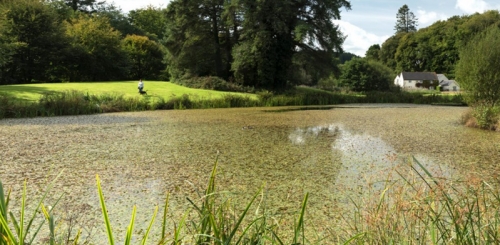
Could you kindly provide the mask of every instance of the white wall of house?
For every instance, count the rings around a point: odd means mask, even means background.
[[[417,83],[421,83],[423,81],[417,80],[404,80],[404,87],[402,88],[409,89],[416,89],[417,87]]]
[[[395,78],[394,83],[396,85],[404,89],[414,89],[418,88],[416,86],[417,83],[421,83],[423,81],[417,80],[404,80],[403,77],[402,73]]]
[[[417,83],[421,83],[423,81],[419,80],[404,80],[403,77],[403,73],[400,74],[395,77],[394,82],[394,84],[397,85],[402,88],[407,89],[416,89],[417,87]]]
[[[450,80],[449,82],[448,80],[448,85],[443,87],[443,90],[446,91],[460,91],[460,87],[458,83],[455,81],[454,80]]]

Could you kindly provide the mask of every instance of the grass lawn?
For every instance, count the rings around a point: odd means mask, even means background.
[[[137,86],[138,81],[118,81],[114,82],[93,82],[71,83],[58,83],[36,84],[8,85],[0,86],[0,94],[5,94],[23,101],[37,101],[43,93],[52,92],[59,92],[73,90],[82,91],[82,92],[96,95],[103,94],[122,94],[126,96],[139,96]],[[194,89],[181,86],[169,82],[151,81],[144,81],[144,89],[149,97],[158,98],[162,98],[168,100],[175,97],[179,97],[185,94],[190,96],[190,98],[195,100],[220,98],[227,94],[238,94],[244,96],[249,96],[253,98],[258,98],[253,94],[248,94],[216,91],[210,90]]]

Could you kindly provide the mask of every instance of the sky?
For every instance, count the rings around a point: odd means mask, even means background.
[[[423,28],[431,25],[435,22],[441,20],[445,20],[453,16],[469,15],[477,12],[482,13],[487,10],[495,9],[500,11],[500,1],[496,0],[416,0],[410,1],[396,0],[350,0],[351,6],[351,10],[342,9],[341,20],[333,20],[347,37],[342,48],[347,52],[353,53],[363,57],[367,49],[372,45],[377,44],[381,44],[388,38],[394,34],[394,28],[396,21],[396,16],[400,7],[407,4],[411,12],[415,14],[418,19],[418,24],[417,28]],[[131,10],[145,7],[149,5],[166,7],[171,0],[116,0],[112,1],[108,0],[108,2],[112,2],[126,13]]]

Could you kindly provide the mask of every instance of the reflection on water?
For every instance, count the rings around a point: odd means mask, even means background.
[[[334,155],[340,154],[340,158],[341,166],[334,182],[334,189],[345,194],[340,198],[342,202],[347,202],[350,196],[364,193],[368,191],[380,190],[385,187],[387,182],[393,181],[394,179],[399,178],[394,170],[398,167],[405,165],[409,162],[409,157],[400,154],[390,145],[385,142],[382,138],[373,136],[366,133],[354,133],[347,130],[340,124],[333,124],[326,126],[319,126],[304,128],[297,128],[288,137],[291,143],[295,145],[302,145],[306,144],[311,140],[320,137],[329,137],[331,140],[331,154]],[[414,156],[434,177],[452,178],[453,173],[453,169],[443,165],[436,164],[436,162],[429,157],[422,154]],[[340,159],[335,157],[331,159]]]

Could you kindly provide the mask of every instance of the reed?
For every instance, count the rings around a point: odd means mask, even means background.
[[[413,158],[409,166],[411,172],[396,170],[400,178],[388,180],[386,186],[375,196],[354,203],[355,208],[350,217],[345,217],[345,235],[342,239],[358,244],[500,244],[500,196],[497,188],[483,180],[472,178],[465,181],[444,179],[433,176],[419,161]]]
[[[258,98],[243,95],[227,94],[220,97],[206,99],[184,94],[167,100],[162,97],[152,96],[144,96],[128,97],[123,94],[105,94],[93,95],[73,90],[61,92],[46,93],[36,102],[27,102],[19,101],[5,95],[0,95],[0,118],[20,118],[25,117],[48,116],[80,115],[101,113],[135,111],[156,110],[160,109],[167,110],[222,108],[251,107],[266,106],[266,107],[281,106],[330,105],[352,103],[405,103],[451,105],[463,105],[463,99],[461,95],[450,95],[397,92],[377,92],[353,93],[331,92],[308,88],[296,88],[279,95],[268,91],[257,92]]]
[[[372,190],[372,195],[353,201],[351,209],[345,212],[344,222],[337,224],[337,228],[331,237],[337,237],[337,244],[500,244],[500,192],[496,185],[475,177],[471,177],[464,180],[453,180],[435,176],[416,159],[412,158],[404,168],[394,170],[395,174],[386,179],[382,188]],[[281,227],[269,215],[265,208],[263,188],[258,190],[245,205],[234,204],[228,193],[217,189],[217,160],[213,167],[205,189],[200,191],[196,199],[187,198],[188,208],[171,227],[167,226],[167,219],[169,195],[165,198],[161,226],[157,234],[151,234],[152,229],[159,207],[155,208],[145,233],[140,240],[140,244],[145,244],[151,239],[155,238],[154,244],[288,244],[322,244],[322,237],[314,241],[308,239],[306,229],[315,224],[306,223],[306,209],[309,195],[306,194],[294,223],[288,233],[280,231]],[[36,208],[30,216],[25,213],[28,201],[25,183],[21,199],[18,219],[8,208],[11,202],[10,191],[6,193],[0,181],[0,245],[15,244],[33,244],[41,228],[46,225],[49,236],[49,244],[69,244],[68,241],[57,240],[57,223],[52,211],[59,201],[51,208],[44,206],[43,202],[52,185],[48,186],[47,190],[36,204]],[[100,179],[96,176],[97,188],[109,245],[115,244],[112,224],[110,222]],[[125,235],[125,244],[132,244],[135,224],[136,210],[135,205]],[[40,212],[43,218],[40,225],[33,222]],[[78,244],[80,231],[71,243]]]

